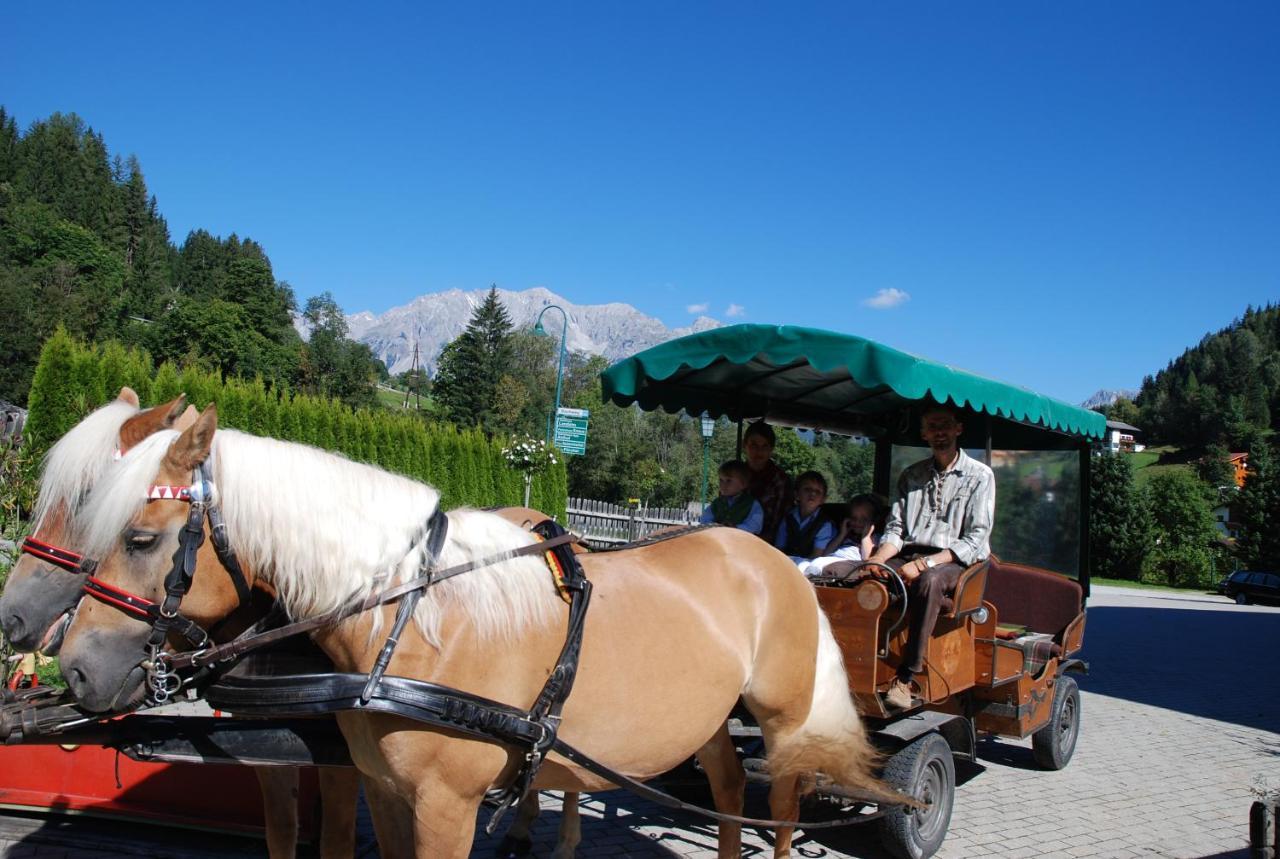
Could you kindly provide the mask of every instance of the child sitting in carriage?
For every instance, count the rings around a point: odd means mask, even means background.
[[[879,540],[879,532],[882,528],[886,509],[877,496],[865,492],[853,498],[849,503],[848,516],[842,520],[834,536],[822,549],[821,555],[801,567],[807,576],[818,576],[826,566],[838,561],[861,561],[869,558]]]
[[[764,516],[762,505],[746,490],[750,477],[747,463],[738,460],[724,462],[718,469],[719,485],[719,496],[704,509],[699,521],[703,524],[717,524],[733,526],[759,536],[763,524]]]
[[[825,477],[817,471],[806,471],[797,478],[795,494],[796,503],[780,522],[774,545],[790,557],[802,569],[813,559],[822,554],[822,550],[833,538],[836,532],[835,526],[823,515],[822,506],[826,499],[827,485]]]

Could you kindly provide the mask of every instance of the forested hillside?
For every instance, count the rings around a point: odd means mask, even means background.
[[[41,345],[61,323],[71,334],[94,343],[110,338],[146,348],[157,360],[173,360],[217,371],[225,377],[262,378],[268,385],[288,384],[311,393],[337,395],[354,406],[371,401],[378,364],[366,347],[345,340],[345,321],[314,307],[315,315],[331,319],[334,337],[322,338],[318,346],[341,354],[318,354],[301,341],[290,322],[297,303],[291,286],[276,279],[264,247],[248,238],[221,238],[195,229],[176,247],[136,157],[111,156],[103,138],[75,114],[56,114],[21,131],[15,118],[0,106],[0,398],[24,405]]]
[[[1221,444],[1233,450],[1245,450],[1280,427],[1280,305],[1269,305],[1261,309],[1250,308],[1230,326],[1207,336],[1154,376],[1145,378],[1137,399],[1139,424],[1152,442],[1197,447]]]

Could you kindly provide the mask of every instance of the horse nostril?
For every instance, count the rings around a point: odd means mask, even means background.
[[[25,634],[25,628],[21,618],[14,614],[9,614],[0,619],[0,631],[2,631],[6,639],[11,642],[20,639]]]
[[[75,667],[68,667],[64,665],[62,667],[65,680],[74,695],[78,696],[84,691],[86,678],[82,670]]]

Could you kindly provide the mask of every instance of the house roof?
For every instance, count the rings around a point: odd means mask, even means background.
[[[1108,429],[1124,430],[1134,432],[1144,432],[1139,428],[1123,422],[1112,420],[1107,420],[1106,425]]]

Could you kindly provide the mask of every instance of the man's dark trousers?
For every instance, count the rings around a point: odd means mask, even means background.
[[[926,569],[908,585],[909,599],[908,637],[897,675],[903,682],[910,682],[913,674],[923,673],[928,642],[940,612],[942,600],[953,591],[965,567],[951,561]],[[897,570],[907,562],[934,552],[929,551],[896,557],[888,561],[888,565]]]

